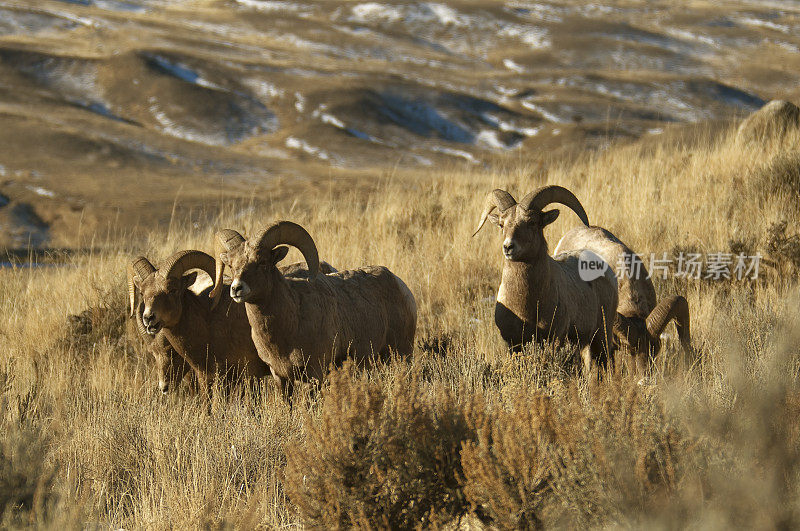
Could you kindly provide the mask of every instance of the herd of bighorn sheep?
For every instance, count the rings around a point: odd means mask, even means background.
[[[392,352],[405,357],[413,352],[417,320],[417,304],[409,286],[385,267],[372,266],[340,272],[320,260],[315,242],[306,229],[290,221],[278,221],[248,239],[230,228],[216,233],[214,257],[196,249],[177,252],[156,267],[146,257],[136,257],[128,267],[129,310],[156,363],[159,390],[165,392],[190,374],[199,393],[208,398],[214,377],[226,383],[242,377],[272,377],[286,399],[290,399],[297,381],[322,381],[330,367],[340,364],[349,357],[362,367],[388,358]],[[495,305],[495,323],[504,341],[515,351],[530,342],[567,341],[577,346],[587,373],[614,360],[616,351],[633,361],[633,372],[643,375],[661,346],[660,335],[674,318],[683,349],[690,349],[689,310],[685,297],[670,296],[657,303],[654,286],[639,256],[609,231],[589,224],[588,216],[576,195],[561,186],[546,186],[525,195],[519,203],[506,190],[496,189],[487,195],[475,236],[488,220],[501,228],[504,263]],[[566,206],[578,216],[583,225],[566,232],[550,257],[543,229],[558,218],[558,209],[544,210],[554,202]],[[585,280],[580,273],[581,255],[589,250],[608,264],[596,278]],[[290,245],[301,251],[306,262],[280,267]],[[209,279],[201,284],[194,269],[207,273]]]

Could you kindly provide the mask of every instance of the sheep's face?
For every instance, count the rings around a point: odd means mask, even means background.
[[[142,317],[143,324],[149,334],[154,335],[163,328],[170,328],[176,326],[180,319],[182,311],[182,295],[196,280],[197,273],[192,273],[177,279],[167,279],[158,272],[154,272],[138,283],[138,287],[141,293],[144,306]]]
[[[645,321],[641,319],[632,319],[619,316],[613,328],[614,341],[620,351],[632,355],[641,354],[649,356],[655,354],[659,351],[661,346],[659,338],[651,336],[647,330]]]
[[[556,209],[544,212],[535,211],[531,212],[518,207],[512,207],[503,212],[494,220],[501,229],[504,238],[502,247],[504,256],[508,261],[523,262],[533,261],[536,257],[547,253],[547,245],[543,232],[543,228],[557,219],[560,212]]]
[[[288,247],[280,246],[270,250],[254,248],[248,242],[237,251],[221,255],[223,260],[230,268],[232,280],[230,288],[231,298],[238,303],[249,302],[268,297],[272,291],[274,274],[277,270],[277,263],[285,257],[288,251]]]

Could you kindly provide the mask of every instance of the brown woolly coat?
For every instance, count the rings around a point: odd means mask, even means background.
[[[269,296],[245,304],[254,342],[262,359],[268,364],[278,379],[292,381],[305,376],[321,381],[331,364],[338,364],[350,355],[359,364],[369,364],[372,358],[386,358],[391,348],[404,356],[413,350],[417,310],[414,298],[405,284],[385,267],[366,267],[361,269],[320,275],[312,281],[283,278],[276,269],[271,271],[273,288]]]
[[[527,342],[557,339],[567,339],[583,348],[595,342],[595,356],[608,345],[617,303],[617,279],[609,272],[597,279],[587,282],[581,279],[578,272],[578,253],[567,253],[552,259],[547,256],[532,263],[505,260],[495,313],[495,322],[504,340],[514,349]]]

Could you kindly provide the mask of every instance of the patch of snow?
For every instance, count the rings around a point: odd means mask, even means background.
[[[319,118],[322,122],[337,128],[345,132],[354,137],[364,140],[379,144],[385,144],[384,142],[366,133],[351,127],[348,127],[343,121],[331,114],[324,112],[328,105],[322,104],[311,114],[315,118]]]
[[[523,101],[522,106],[528,109],[538,113],[546,119],[551,122],[556,123],[564,123],[567,121],[562,118],[548,111],[542,107],[536,104],[529,101]]]
[[[374,20],[384,20],[390,22],[395,22],[403,19],[403,13],[399,7],[386,5],[374,2],[355,5],[352,9],[354,19],[359,22],[368,22]]]
[[[110,0],[96,0],[95,4],[98,8],[114,11],[122,11],[136,13],[143,13],[147,11],[146,7],[130,2]]]
[[[293,12],[303,12],[311,10],[309,6],[287,1],[259,0],[236,0],[237,4],[264,12],[280,11]]]
[[[326,161],[332,160],[330,154],[320,148],[310,145],[305,140],[292,137],[286,139],[285,145],[289,148],[294,149],[298,149],[308,154]]]
[[[489,130],[482,130],[476,137],[476,144],[484,146],[493,149],[497,149],[499,150],[507,148],[506,144],[501,141],[498,137],[497,131]]]
[[[503,60],[503,65],[508,69],[514,71],[518,73],[524,73],[526,69],[512,60],[507,58]]]
[[[49,190],[42,187],[34,186],[26,186],[27,189],[41,196],[51,198],[55,197],[55,192]]]
[[[420,164],[424,166],[432,166],[434,162],[427,158],[417,154],[412,154],[412,157]]]
[[[546,29],[530,26],[510,25],[506,25],[499,30],[498,35],[502,37],[508,37],[517,39],[535,49],[547,48],[551,46],[552,42]]]
[[[297,111],[301,113],[305,111],[305,99],[303,95],[298,92],[295,92],[295,96],[296,100],[294,106]]]
[[[689,31],[676,28],[664,28],[665,33],[674,37],[686,40],[699,42],[718,49],[720,47],[720,43],[713,38],[703,35],[699,35]]]
[[[505,97],[512,96],[518,93],[518,90],[514,88],[511,88],[503,86],[496,86],[496,89],[499,94]]]
[[[451,25],[462,26],[467,24],[458,13],[457,11],[443,4],[430,3],[426,5],[436,17],[439,23],[445,25]]]
[[[334,116],[328,113],[322,113],[320,116],[321,122],[332,125],[340,129],[346,129],[345,123],[340,120]]]
[[[789,26],[772,22],[767,20],[763,20],[755,18],[749,17],[740,17],[739,21],[747,25],[759,27],[769,29],[783,33],[789,34],[793,31]]]
[[[517,126],[513,124],[507,122],[499,121],[498,126],[501,131],[518,133],[528,137],[535,136],[542,130],[542,126],[532,127],[525,127]]]
[[[199,74],[187,66],[178,62],[166,58],[160,55],[151,55],[149,57],[156,66],[163,71],[183,81],[207,88],[218,90],[227,91],[222,87],[204,78]]]
[[[538,134],[542,127],[541,126],[533,127],[529,127],[521,126],[509,121],[506,121],[497,116],[490,113],[483,114],[483,119],[501,131],[520,134],[524,136],[534,136]]]
[[[282,97],[284,96],[284,90],[271,83],[262,80],[254,79],[248,79],[243,81],[243,84],[255,93],[259,97],[263,99],[270,99]]]
[[[612,7],[604,5],[592,4],[586,4],[578,9],[579,13],[586,16],[591,16],[606,15],[611,14],[618,10]]]
[[[152,104],[150,111],[159,123],[163,131],[167,134],[182,139],[205,144],[215,145],[219,145],[224,142],[218,136],[205,134],[201,134],[187,130],[174,122],[162,111],[156,106]]]
[[[462,158],[473,164],[478,164],[480,161],[474,157],[471,153],[461,150],[440,146],[433,146],[432,151],[456,157]]]

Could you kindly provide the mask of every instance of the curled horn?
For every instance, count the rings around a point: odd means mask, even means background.
[[[319,260],[317,248],[312,238],[307,231],[298,224],[288,221],[277,221],[263,231],[253,240],[259,250],[270,250],[281,244],[291,245],[297,248],[303,255],[307,265],[309,273],[309,280],[315,279],[319,272]]]
[[[481,230],[492,211],[496,208],[502,213],[517,204],[516,201],[510,193],[502,189],[495,189],[487,195],[484,202],[484,206],[478,226],[473,235],[473,237]]]
[[[127,281],[129,301],[129,313],[132,318],[135,316],[136,297],[136,288],[134,279],[135,273],[132,264],[129,264],[127,271]]]
[[[649,334],[654,337],[659,337],[670,320],[675,319],[679,338],[684,349],[690,349],[690,320],[688,303],[684,297],[680,296],[672,296],[661,301],[652,311],[646,320],[646,326]]]
[[[214,258],[204,252],[196,250],[183,250],[175,253],[166,260],[161,267],[164,275],[167,279],[177,279],[183,276],[185,272],[191,269],[199,269],[205,271],[213,280],[214,272]]]
[[[136,322],[136,326],[139,333],[143,338],[149,335],[147,331],[144,326],[142,319],[143,308],[143,304],[144,303],[140,302],[133,316]]]
[[[552,203],[559,203],[568,207],[574,211],[585,225],[589,227],[589,221],[586,213],[580,202],[574,194],[566,188],[555,185],[543,186],[537,190],[526,195],[519,203],[521,207],[528,211],[536,211],[540,212],[548,205]]]
[[[156,268],[151,264],[147,258],[139,256],[130,263],[127,270],[129,303],[130,316],[134,317],[135,311],[136,285],[149,275],[156,271]]]
[[[225,229],[216,233],[215,238],[215,248],[214,252],[216,261],[216,269],[214,277],[214,285],[212,291],[208,294],[212,301],[212,309],[218,304],[222,291],[225,262],[223,261],[222,254],[234,249],[243,244],[245,240],[241,234],[234,230],[230,229]]]

